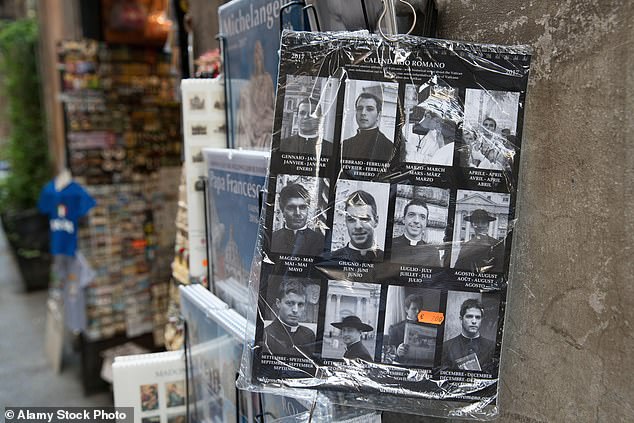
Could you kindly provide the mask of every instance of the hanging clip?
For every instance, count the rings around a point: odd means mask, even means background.
[[[224,86],[225,102],[224,113],[225,111],[225,121],[228,128],[232,128],[234,115],[229,112],[232,96],[231,85],[228,81],[227,75],[229,75],[230,64],[228,62],[226,44],[226,37],[224,34],[218,33],[215,38],[219,42],[221,59],[222,66],[221,67],[222,72],[225,76],[223,86]],[[226,148],[232,148],[233,139],[231,138],[229,130],[225,131],[226,137]]]
[[[361,3],[364,20],[366,28],[369,32],[372,32],[369,22],[365,0],[361,0]]]
[[[388,5],[387,7],[386,1],[395,1],[393,0],[382,0],[383,5],[383,9],[378,21],[378,29],[381,35],[387,40],[393,42],[397,40],[397,38],[388,35],[383,32],[381,23],[383,19],[387,13]],[[417,18],[416,11],[413,5],[408,2],[404,0],[399,0],[400,2],[405,4],[411,8],[413,15],[413,22],[408,32],[404,35],[410,35],[414,29],[417,22]]]
[[[315,6],[312,4],[307,4],[303,9],[305,12],[310,22],[310,16],[308,15],[309,9],[312,14],[315,24],[315,26],[318,32],[321,32],[321,28],[318,16],[317,15]]]
[[[282,6],[279,11],[279,30],[280,34],[281,34],[284,28],[283,15],[282,11],[283,12],[287,9],[298,5],[303,6],[302,9],[306,14],[306,5],[305,1],[301,0],[295,0],[287,3]]]

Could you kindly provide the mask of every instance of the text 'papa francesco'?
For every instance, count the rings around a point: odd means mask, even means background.
[[[217,194],[227,191],[232,193],[250,198],[258,198],[262,187],[260,184],[249,182],[243,180],[235,179],[230,174],[226,174],[224,177],[218,176],[212,171],[210,171],[209,182],[211,188],[216,191]]]

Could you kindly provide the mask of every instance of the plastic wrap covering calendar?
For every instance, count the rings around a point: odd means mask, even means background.
[[[238,383],[239,388],[302,397],[315,392],[319,398],[347,405],[427,415],[488,420],[497,417],[500,360],[513,232],[516,216],[517,187],[530,56],[529,48],[466,43],[405,36],[385,37],[364,33],[283,32],[270,166],[250,287],[254,304],[249,317],[256,332],[247,334]]]

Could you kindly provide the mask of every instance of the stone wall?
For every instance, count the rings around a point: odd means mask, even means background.
[[[634,291],[632,250],[634,226],[632,207],[634,104],[634,2],[620,0],[532,1],[510,0],[438,0],[440,15],[439,37],[487,43],[531,45],[534,53],[527,99],[518,203],[519,219],[515,227],[514,248],[501,368],[500,422],[615,422],[634,421],[634,367],[632,356],[634,349]],[[448,421],[385,413],[384,422],[421,422]]]

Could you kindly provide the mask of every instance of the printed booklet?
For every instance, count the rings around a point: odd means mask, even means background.
[[[275,86],[277,78],[281,27],[299,30],[305,29],[304,15],[301,7],[295,5],[281,9],[286,2],[278,0],[232,0],[218,8],[220,34],[224,43],[224,73],[226,77],[226,93],[228,112],[227,128],[230,147],[247,149],[268,150],[270,146],[275,97]]]

